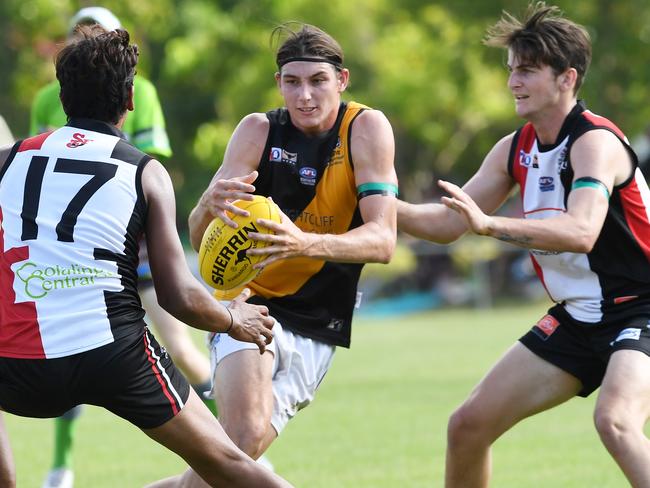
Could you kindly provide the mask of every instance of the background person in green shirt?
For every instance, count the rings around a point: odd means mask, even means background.
[[[202,392],[210,390],[210,364],[208,359],[193,343],[186,326],[162,309],[158,304],[148,265],[146,249],[143,239],[140,244],[140,265],[138,269],[140,297],[150,323],[155,326],[157,335],[179,367],[202,398]],[[172,153],[165,127],[165,121],[156,89],[150,81],[138,74],[134,83],[134,110],[129,113],[121,130],[136,147],[160,160],[170,157]],[[41,488],[72,488],[74,484],[74,474],[72,468],[72,456],[74,429],[82,409],[79,405],[55,421],[55,446],[52,466]],[[59,99],[60,84],[55,79],[37,93],[32,106],[30,121],[30,134],[34,135],[56,129],[67,124],[67,119]],[[80,10],[70,21],[70,34],[77,24],[99,24],[108,30],[113,30],[121,27],[121,23],[113,13],[102,7],[88,7]],[[206,400],[210,407],[214,412],[214,400]]]

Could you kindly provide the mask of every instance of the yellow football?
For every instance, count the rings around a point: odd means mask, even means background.
[[[260,270],[252,268],[255,264],[264,259],[266,255],[247,256],[248,249],[262,248],[268,245],[263,242],[250,240],[247,235],[251,232],[267,234],[273,232],[257,223],[257,219],[261,218],[280,222],[280,211],[276,204],[262,196],[254,195],[254,201],[239,200],[234,203],[237,207],[248,211],[250,215],[246,217],[229,215],[238,225],[237,229],[227,226],[218,216],[209,224],[204,233],[201,244],[198,257],[200,274],[206,283],[217,290],[225,291],[239,289],[257,276]]]

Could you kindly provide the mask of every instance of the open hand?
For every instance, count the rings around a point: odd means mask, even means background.
[[[270,264],[279,260],[306,255],[306,251],[313,242],[313,234],[304,232],[294,224],[288,216],[280,210],[281,223],[266,219],[258,219],[257,223],[266,228],[270,229],[273,232],[268,234],[260,233],[249,233],[248,237],[255,241],[267,242],[268,246],[248,250],[246,254],[253,255],[268,255],[268,257],[254,265],[254,269],[261,269]]]
[[[442,197],[441,200],[444,205],[460,214],[464,219],[469,229],[473,232],[480,235],[486,235],[489,233],[491,217],[485,214],[478,206],[471,197],[458,186],[447,181],[439,180],[438,185],[450,195],[449,197]]]
[[[236,229],[239,225],[230,218],[229,213],[246,217],[250,213],[232,204],[237,200],[253,200],[252,192],[256,190],[252,184],[256,179],[258,175],[258,171],[254,171],[246,175],[239,177],[235,177],[228,179],[218,179],[215,177],[201,197],[199,204],[207,209],[210,214],[215,217],[219,217],[225,224]]]

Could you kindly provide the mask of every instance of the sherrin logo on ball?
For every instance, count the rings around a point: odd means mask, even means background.
[[[227,226],[218,216],[209,224],[204,233],[199,252],[199,268],[201,276],[207,284],[218,290],[226,291],[240,288],[255,278],[260,270],[252,268],[255,264],[265,259],[266,255],[249,256],[246,252],[250,249],[266,247],[267,243],[254,241],[248,238],[250,232],[270,234],[273,232],[257,223],[259,218],[280,222],[280,212],[276,204],[262,196],[254,195],[253,201],[239,200],[233,203],[238,207],[247,211],[251,214],[247,217],[229,215],[238,225],[237,229]]]

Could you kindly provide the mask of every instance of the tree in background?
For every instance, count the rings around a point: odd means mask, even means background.
[[[430,197],[434,179],[440,177],[462,181],[476,168],[496,137],[514,126],[505,68],[500,70],[494,57],[502,54],[485,49],[480,40],[486,26],[498,19],[503,8],[517,13],[527,6],[524,0],[448,0],[432,2],[428,0],[359,0],[355,2],[340,0],[316,4],[310,0],[114,0],[105,5],[117,14],[142,49],[140,70],[158,87],[175,155],[167,165],[176,185],[180,226],[222,158],[226,143],[238,120],[248,112],[273,108],[281,102],[268,77],[273,68],[269,35],[274,25],[289,20],[313,23],[332,33],[347,49],[353,74],[348,97],[361,99],[384,110],[394,126],[397,142],[396,162],[403,194],[413,200]],[[562,0],[555,3],[590,30],[596,54],[583,90],[594,111],[618,121],[627,134],[640,133],[650,120],[650,96],[646,87],[650,78],[650,4],[645,0]],[[4,76],[0,77],[0,110],[18,137],[27,135],[29,105],[38,88],[53,77],[52,56],[56,48],[51,39],[64,39],[68,18],[83,5],[92,3],[67,0],[3,0],[0,4],[0,35],[4,49],[0,50],[0,61]]]

